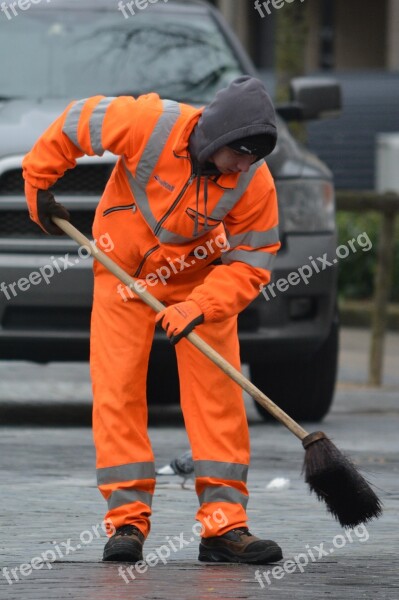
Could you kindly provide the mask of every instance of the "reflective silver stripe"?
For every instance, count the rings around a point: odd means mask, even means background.
[[[154,128],[152,133],[142,154],[136,170],[136,181],[145,189],[152,173],[166,144],[172,130],[180,115],[180,107],[178,103],[170,100],[162,100],[163,111]]]
[[[233,251],[222,254],[221,258],[222,264],[229,264],[235,261],[242,262],[251,265],[251,266],[266,269],[271,269],[275,260],[275,256],[267,252],[262,252],[239,250],[233,250]]]
[[[78,141],[78,126],[81,114],[83,107],[87,100],[87,98],[78,101],[73,105],[69,111],[63,126],[63,131],[76,146],[83,152],[84,152],[80,145]]]
[[[140,186],[137,182],[126,165],[124,157],[122,157],[122,163],[124,167],[125,172],[128,178],[129,184],[134,198],[145,220],[152,230],[153,231],[156,229],[157,222],[150,208],[147,196],[146,197],[145,189]]]
[[[98,485],[101,485],[113,483],[118,483],[127,481],[147,479],[155,479],[155,469],[154,462],[137,462],[111,467],[101,468],[97,469],[97,479]]]
[[[248,496],[243,494],[234,488],[226,486],[209,486],[198,496],[200,504],[206,503],[217,502],[226,502],[230,503],[241,504],[245,509],[248,501]]]
[[[131,174],[124,160],[123,162],[128,178],[131,189],[138,206],[146,221],[154,232],[157,222],[151,210],[145,190],[154,169],[165,146],[172,129],[179,117],[180,113],[180,108],[179,104],[173,101],[163,100],[163,111],[155,126],[139,161],[136,171],[136,178]]]
[[[151,507],[152,503],[152,494],[140,490],[130,489],[124,489],[122,490],[117,490],[113,491],[111,495],[108,499],[108,506],[109,510],[117,508],[124,505],[129,504],[133,502],[141,502]]]
[[[241,197],[247,189],[258,168],[265,162],[262,160],[252,165],[247,173],[240,174],[237,185],[235,188],[225,191],[224,193],[210,215],[210,218],[222,221],[226,215],[228,213],[232,210]]]
[[[218,461],[203,460],[194,461],[194,471],[196,477],[209,477],[227,480],[231,480],[247,482],[248,465],[237,463],[230,463]]]
[[[96,155],[102,156],[105,151],[102,145],[102,130],[104,119],[107,109],[111,103],[115,100],[115,97],[102,98],[93,111],[89,122],[90,138],[91,144],[93,151]]]
[[[193,241],[193,238],[187,238],[169,231],[164,228],[161,228],[159,233],[157,237],[163,243],[183,243]]]
[[[227,240],[232,248],[236,248],[237,246],[242,245],[249,246],[253,248],[258,248],[278,243],[279,241],[279,234],[278,225],[266,231],[248,231],[244,233],[238,234],[231,236],[227,236]]]

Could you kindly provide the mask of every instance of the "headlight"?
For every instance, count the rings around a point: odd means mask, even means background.
[[[333,184],[329,181],[324,180],[300,179],[294,179],[285,181],[276,181],[276,186],[280,211],[281,230],[285,232],[308,232],[335,231],[335,198]]]

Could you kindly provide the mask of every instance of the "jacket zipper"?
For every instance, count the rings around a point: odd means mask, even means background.
[[[163,224],[167,218],[178,204],[188,188],[196,177],[196,175],[192,172],[189,179],[188,180],[181,191],[176,199],[165,214],[157,224],[154,230],[154,235],[158,234]]]
[[[134,277],[138,277],[146,261],[151,254],[161,246],[158,244],[146,252],[136,271],[133,276]]]
[[[103,212],[103,216],[106,216],[111,213],[117,211],[133,209],[132,210],[134,213],[136,210],[136,205],[134,202],[133,204],[125,205],[123,205],[112,207],[104,211]]]
[[[133,276],[134,277],[138,277],[146,261],[151,254],[161,246],[158,244],[146,252],[137,269]],[[123,205],[110,208],[103,212],[103,217],[113,212],[123,210],[127,210],[132,209],[134,213],[137,209],[135,203],[128,205]]]

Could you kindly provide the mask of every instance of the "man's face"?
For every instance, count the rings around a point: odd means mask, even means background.
[[[227,146],[224,146],[211,156],[210,161],[214,163],[218,170],[223,174],[227,174],[241,172],[248,172],[248,171],[252,164],[258,160],[257,156],[238,152]]]

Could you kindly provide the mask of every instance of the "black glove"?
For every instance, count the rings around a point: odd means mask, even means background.
[[[51,235],[64,235],[64,233],[58,226],[54,224],[51,218],[53,216],[59,217],[70,221],[70,215],[67,209],[61,204],[55,201],[53,194],[47,190],[39,190],[37,192],[37,213],[40,224],[47,233]]]

